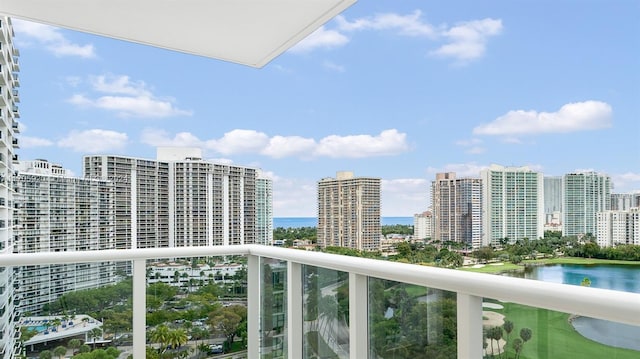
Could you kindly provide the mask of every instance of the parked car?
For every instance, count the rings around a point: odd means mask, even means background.
[[[224,353],[223,348],[224,347],[220,344],[213,344],[209,345],[209,354],[220,354]]]

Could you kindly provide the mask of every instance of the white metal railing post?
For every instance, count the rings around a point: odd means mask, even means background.
[[[261,300],[260,296],[261,292],[260,277],[260,257],[258,256],[249,254],[247,260],[248,265],[247,274],[247,332],[248,336],[247,347],[247,355],[248,359],[258,359],[260,355],[260,346],[261,342],[260,333],[260,304]]]
[[[146,273],[146,259],[137,259],[133,261],[133,278],[132,301],[133,317],[132,315],[133,345],[133,358],[142,358],[146,357]]]
[[[474,296],[457,292],[457,357],[460,359],[481,359],[483,356],[482,350],[483,346],[482,342],[483,338],[482,313],[482,297]]]
[[[349,334],[350,358],[359,359],[368,357],[369,343],[368,314],[368,277],[363,275],[353,273],[349,273]]]
[[[287,358],[291,359],[302,358],[302,345],[304,333],[303,325],[304,321],[302,310],[302,300],[303,296],[302,289],[302,264],[289,261],[287,263],[287,352]]]

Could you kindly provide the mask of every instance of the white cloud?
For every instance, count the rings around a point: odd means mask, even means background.
[[[459,23],[453,26],[449,26],[445,24],[436,26],[422,19],[422,13],[419,9],[409,14],[403,15],[395,13],[382,13],[372,16],[347,20],[343,15],[335,18],[336,29],[329,29],[324,26],[299,43],[290,51],[296,53],[308,52],[320,48],[334,48],[346,45],[350,40],[349,35],[357,31],[392,31],[401,36],[420,38],[439,43],[444,43],[434,50],[428,53],[434,56],[453,59],[459,64],[466,64],[481,57],[485,54],[488,40],[502,32],[502,20],[487,18],[479,20],[472,20]]]
[[[402,179],[383,179],[381,182],[381,216],[411,216],[416,213],[424,212],[429,207],[429,201],[430,181],[423,178],[406,178]]]
[[[76,152],[91,153],[96,153],[114,151],[120,151],[124,149],[128,140],[128,134],[109,130],[97,129],[89,129],[91,130],[77,131],[72,131],[65,137],[56,143],[60,147],[69,148]]]
[[[378,14],[373,17],[357,19],[351,22],[347,20],[342,16],[338,16],[336,19],[339,29],[346,31],[369,30],[367,29],[380,30],[397,30],[401,35],[410,36],[436,37],[437,33],[433,26],[420,20],[422,14],[420,10],[415,10],[412,14],[406,15],[401,15],[393,13],[388,13]]]
[[[308,179],[290,178],[282,178],[276,176],[273,180],[273,207],[274,217],[297,217],[304,216],[315,217],[317,214],[317,181]]]
[[[408,151],[409,147],[406,141],[406,134],[398,132],[396,129],[389,129],[381,132],[378,136],[364,135],[341,136],[335,135],[328,136],[320,140],[315,152],[316,155],[337,158],[359,158],[390,155],[394,155]]]
[[[486,50],[486,44],[489,38],[500,34],[502,30],[502,21],[499,19],[493,19],[488,18],[480,20],[475,20],[461,23],[442,32],[441,36],[447,40],[446,44],[429,53],[436,56],[455,59],[460,65],[479,58],[483,56]]]
[[[614,186],[614,191],[611,192],[620,193],[625,193],[640,192],[640,173],[628,172],[620,174],[615,174],[611,175]]]
[[[188,132],[182,132],[178,133],[172,138],[170,138],[168,132],[160,129],[146,128],[141,132],[141,142],[155,147],[203,147],[205,144],[194,135]]]
[[[16,19],[12,19],[13,27],[16,34],[16,39],[20,46],[27,47],[32,46],[32,41],[34,41],[39,45],[41,45],[50,52],[59,57],[68,56],[76,56],[84,58],[92,58],[96,57],[94,46],[91,44],[81,45],[73,43],[64,36],[60,29],[47,25]]]
[[[188,132],[179,133],[172,138],[165,130],[147,128],[141,133],[141,142],[155,147],[160,146],[184,146],[201,147],[223,155],[246,154],[259,154],[273,158],[296,157],[303,159],[310,159],[314,157],[349,158],[360,158],[393,155],[402,153],[409,150],[405,134],[393,129],[382,131],[378,136],[364,135],[353,135],[347,136],[331,135],[318,140],[297,136],[285,136],[277,135],[270,137],[265,133],[253,130],[237,129],[228,132],[218,139],[203,140]]]
[[[89,81],[91,85],[91,90],[101,94],[108,94],[92,98],[84,94],[75,94],[67,101],[75,106],[96,108],[116,112],[119,117],[156,118],[161,118],[175,116],[188,116],[192,115],[192,111],[182,110],[175,106],[172,99],[168,98],[162,99],[154,96],[145,83],[141,81],[137,82],[131,81],[128,76],[117,76],[104,75],[90,77]]]
[[[19,141],[20,139],[20,146],[25,149],[29,148],[44,147],[51,146],[55,143],[47,139],[35,137],[27,136],[20,136]]]
[[[222,138],[218,139],[208,140],[206,143],[206,147],[224,155],[244,153],[258,153],[260,152],[269,145],[269,137],[264,133],[253,130],[236,129],[224,134]]]
[[[609,104],[599,101],[586,101],[582,102],[571,103],[564,105],[556,112],[538,112],[533,110],[527,111],[521,110],[511,111],[489,123],[473,128],[473,133],[477,135],[529,135],[545,133],[562,133],[602,129],[612,126],[612,110]]]
[[[299,157],[308,157],[310,153],[312,153],[316,146],[315,140],[298,136],[273,136],[269,141],[268,145],[260,152],[267,156],[275,158],[292,157],[296,156]]]
[[[335,30],[327,30],[324,25],[322,26],[312,33],[289,50],[291,53],[306,53],[320,48],[329,49],[343,46],[349,42],[349,39],[343,34]]]

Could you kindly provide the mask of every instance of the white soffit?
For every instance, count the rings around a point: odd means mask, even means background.
[[[242,64],[255,67],[262,67],[311,33],[323,24],[353,4],[357,0],[0,0],[0,12],[8,16],[99,35]]]

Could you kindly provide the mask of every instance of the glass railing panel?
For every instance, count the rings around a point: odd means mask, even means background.
[[[261,273],[260,312],[260,357],[264,359],[283,359],[287,357],[287,262],[263,257],[261,257],[260,262]]]
[[[247,336],[247,279],[246,256],[226,256],[224,257],[205,257],[161,259],[147,261],[146,272],[147,278],[146,301],[147,306],[146,323],[147,356],[203,358],[224,353],[239,355],[246,352]]]
[[[319,267],[304,265],[302,271],[304,280],[303,291],[303,329],[303,358],[319,358],[336,359],[349,358],[349,286],[348,273]]]
[[[543,358],[547,359],[562,358],[590,358],[594,359],[605,358],[627,359],[640,358],[640,327],[580,316],[572,313],[566,313],[485,298],[483,304],[483,320],[484,354],[486,358],[519,358],[526,359]]]
[[[456,306],[456,294],[452,292],[375,278],[369,278],[369,333],[370,349],[369,358],[385,359],[432,358],[453,359],[457,358],[457,348],[456,335],[457,331]]]
[[[119,339],[123,334],[132,332],[132,280],[125,272],[130,262],[92,262],[81,263],[22,266],[14,273],[15,293],[15,309],[19,315],[19,319],[16,323],[20,330],[20,336],[17,340],[21,343],[23,355],[27,357],[67,357],[86,352],[104,352],[112,357],[116,357],[126,351],[126,346],[120,346]]]

